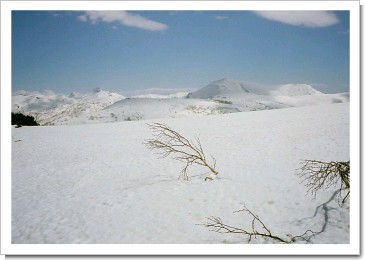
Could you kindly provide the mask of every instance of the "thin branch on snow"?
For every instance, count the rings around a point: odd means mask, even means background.
[[[261,237],[268,238],[283,243],[289,244],[294,243],[298,241],[305,241],[306,243],[310,243],[312,238],[319,234],[325,232],[329,221],[329,211],[333,209],[327,205],[333,201],[336,196],[342,191],[340,189],[335,191],[329,199],[325,202],[316,207],[315,214],[310,218],[316,217],[316,216],[320,210],[323,210],[323,218],[324,222],[320,231],[314,231],[310,229],[307,230],[302,234],[294,236],[290,235],[287,235],[287,238],[280,237],[272,234],[269,228],[263,222],[260,218],[245,206],[243,209],[234,212],[234,213],[241,212],[245,212],[249,214],[252,218],[251,225],[251,230],[247,230],[242,228],[239,228],[225,224],[219,217],[213,217],[207,218],[207,224],[197,224],[208,228],[212,228],[209,230],[220,233],[232,233],[241,234],[245,235],[248,239],[249,244],[253,238]]]
[[[180,173],[180,177],[186,180],[189,180],[187,171],[190,166],[194,164],[202,166],[208,168],[210,172],[217,176],[218,172],[215,167],[216,167],[216,160],[211,156],[214,164],[209,164],[207,160],[200,141],[199,136],[195,136],[195,142],[190,141],[174,130],[169,127],[168,125],[160,123],[153,123],[148,125],[153,132],[155,139],[148,139],[144,143],[148,149],[155,150],[159,150],[160,158],[165,158],[172,155],[172,159],[182,162],[186,165],[183,168]],[[206,180],[212,178],[206,176]]]
[[[248,238],[247,242],[250,243],[252,240],[252,238],[262,237],[271,239],[279,242],[288,244],[293,243],[299,240],[305,241],[309,243],[311,238],[318,234],[320,232],[315,232],[311,230],[306,230],[303,234],[295,236],[288,236],[288,238],[283,238],[276,235],[272,234],[270,230],[263,222],[259,217],[259,216],[255,214],[244,205],[244,208],[233,213],[242,212],[248,213],[252,217],[251,226],[251,230],[248,230],[225,224],[219,217],[214,217],[214,216],[207,218],[207,223],[203,224],[197,224],[208,228],[212,231],[220,233],[231,233],[242,234]]]

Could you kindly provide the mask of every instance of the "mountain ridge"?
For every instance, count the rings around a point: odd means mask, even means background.
[[[211,115],[262,110],[333,103],[349,102],[349,95],[345,93],[331,94],[324,94],[308,84],[288,84],[272,86],[263,86],[258,84],[232,80],[227,78],[223,78],[212,82],[204,87],[189,93],[178,92],[174,94],[159,95],[155,94],[145,94],[127,97],[118,93],[107,91],[97,87],[85,95],[73,91],[70,95],[58,94],[51,91],[36,91],[32,92],[18,91],[12,94],[12,112],[20,112],[34,116],[41,125],[78,124],[139,120],[159,118]]]
[[[254,83],[246,82],[242,81],[238,81],[226,78],[223,78],[218,80],[214,81],[206,86],[194,92],[189,93],[188,98],[198,98],[207,99],[216,97],[220,97],[223,95],[240,95],[248,93],[259,95],[282,95],[297,96],[317,94],[324,94],[310,85],[306,84],[289,84],[269,86],[264,86]]]

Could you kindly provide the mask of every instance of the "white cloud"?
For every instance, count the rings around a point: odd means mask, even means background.
[[[119,23],[122,25],[146,30],[155,31],[162,31],[167,30],[168,26],[162,23],[150,20],[137,14],[132,14],[126,11],[86,11],[83,15],[77,16],[80,21],[86,22],[88,21],[92,23],[102,22],[109,23]]]
[[[324,27],[333,25],[340,22],[335,13],[328,11],[252,11],[257,15],[266,19],[276,21],[287,24],[297,26],[302,26],[315,28],[316,27]]]
[[[85,15],[82,15],[78,16],[78,19],[81,21],[86,22],[87,20],[87,16]]]

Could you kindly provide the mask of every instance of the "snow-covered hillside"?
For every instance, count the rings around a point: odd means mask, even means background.
[[[50,91],[38,92],[30,92],[22,91],[13,93],[12,98],[12,112],[21,112],[25,114],[34,116],[41,125],[82,124],[92,122],[97,113],[106,107],[126,97],[119,94],[106,91],[97,88],[88,94],[72,93],[68,96],[61,94],[56,94]]]
[[[237,81],[224,78],[213,82],[203,88],[191,93],[189,93],[188,98],[211,100],[222,103],[229,104],[240,111],[249,111],[273,109],[311,105],[324,104],[349,102],[349,93],[331,94],[325,94],[306,84],[289,84],[273,86],[261,86],[257,84]]]
[[[128,122],[66,126],[47,126],[12,128],[12,243],[127,243],[204,243],[208,244],[235,243],[247,243],[247,238],[238,234],[219,234],[197,224],[206,223],[206,217],[215,216],[221,218],[224,223],[238,227],[251,227],[252,218],[242,213],[234,213],[245,205],[260,217],[275,236],[302,235],[306,230],[319,231],[326,229],[311,239],[310,243],[349,243],[349,202],[340,207],[335,199],[315,214],[317,206],[328,201],[339,186],[318,192],[316,199],[306,193],[306,189],[297,174],[302,159],[313,159],[327,161],[349,161],[349,103],[321,105],[220,115],[206,117],[170,118]],[[182,167],[180,163],[167,158],[160,159],[143,145],[144,139],[151,138],[152,134],[146,123],[158,121],[167,124],[190,139],[199,134],[205,153],[213,155],[217,161],[218,179],[211,181],[203,181],[207,173],[205,169],[197,167],[189,170],[190,181],[179,180],[178,176]],[[273,240],[253,237],[251,243],[273,243]],[[124,105],[117,102],[115,106]]]
[[[170,89],[164,94],[156,94],[156,88],[150,94],[146,92],[126,98],[122,95],[99,89],[87,94],[72,93],[68,96],[51,92],[31,92],[21,91],[12,94],[12,111],[34,116],[41,125],[66,125],[111,122],[160,118],[176,118],[197,115],[211,115],[250,111],[276,109],[290,107],[336,103],[345,103],[349,101],[349,93],[331,94],[323,94],[309,85],[303,84],[290,84],[275,86],[263,86],[226,79],[222,79],[213,82],[205,87],[191,93],[183,92],[171,93]]]
[[[224,78],[219,80],[215,81],[200,89],[194,92],[189,94],[189,98],[199,98],[206,99],[221,98],[225,96],[227,99],[227,96],[231,97],[235,97],[239,95],[243,97],[246,96],[250,96],[250,94],[261,95],[266,95],[268,92],[268,90],[261,87],[259,85],[250,83],[250,84],[245,83]]]
[[[211,101],[193,99],[157,98],[128,98],[117,102],[112,105],[107,107],[102,111],[100,111],[100,120],[104,119],[109,123],[109,117],[113,117],[117,121],[129,121],[159,118],[178,118],[197,115],[212,115],[236,112],[240,112],[239,110],[229,106]]]

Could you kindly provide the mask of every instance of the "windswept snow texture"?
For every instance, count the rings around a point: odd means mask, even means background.
[[[206,217],[215,216],[221,218],[225,224],[250,229],[252,218],[242,213],[232,213],[246,206],[259,216],[274,235],[283,237],[303,234],[306,230],[319,231],[325,227],[323,232],[311,239],[310,243],[349,243],[349,202],[340,207],[336,199],[328,203],[326,213],[322,208],[314,215],[317,207],[330,199],[339,186],[319,191],[316,198],[306,194],[306,188],[296,174],[302,160],[311,159],[326,161],[349,161],[349,103],[323,105],[220,115],[207,117],[171,118],[154,120],[85,125],[29,127],[12,128],[12,243],[23,243],[198,243],[210,244],[231,243],[247,243],[247,238],[238,234],[218,234],[198,224],[206,223]],[[192,139],[199,134],[205,153],[213,155],[217,161],[218,178],[212,181],[203,181],[209,174],[204,168],[194,167],[189,171],[190,181],[179,180],[178,176],[183,165],[169,158],[159,158],[142,144],[147,139],[153,136],[146,123],[152,122],[166,123],[184,136]],[[251,243],[273,243],[273,240],[253,237]]]
[[[222,79],[213,82],[205,87],[191,93],[183,92],[171,93],[172,89],[166,90],[166,94],[156,94],[164,92],[151,89],[151,93],[144,92],[127,98],[119,94],[97,89],[88,94],[71,93],[67,96],[50,92],[27,92],[23,91],[14,93],[12,97],[12,111],[34,116],[41,125],[68,125],[127,121],[163,118],[176,118],[206,115],[213,115],[249,111],[266,110],[302,106],[349,102],[349,93],[331,94],[323,94],[309,85],[303,84],[290,84],[275,86],[262,86],[255,84],[236,81],[228,79]]]

